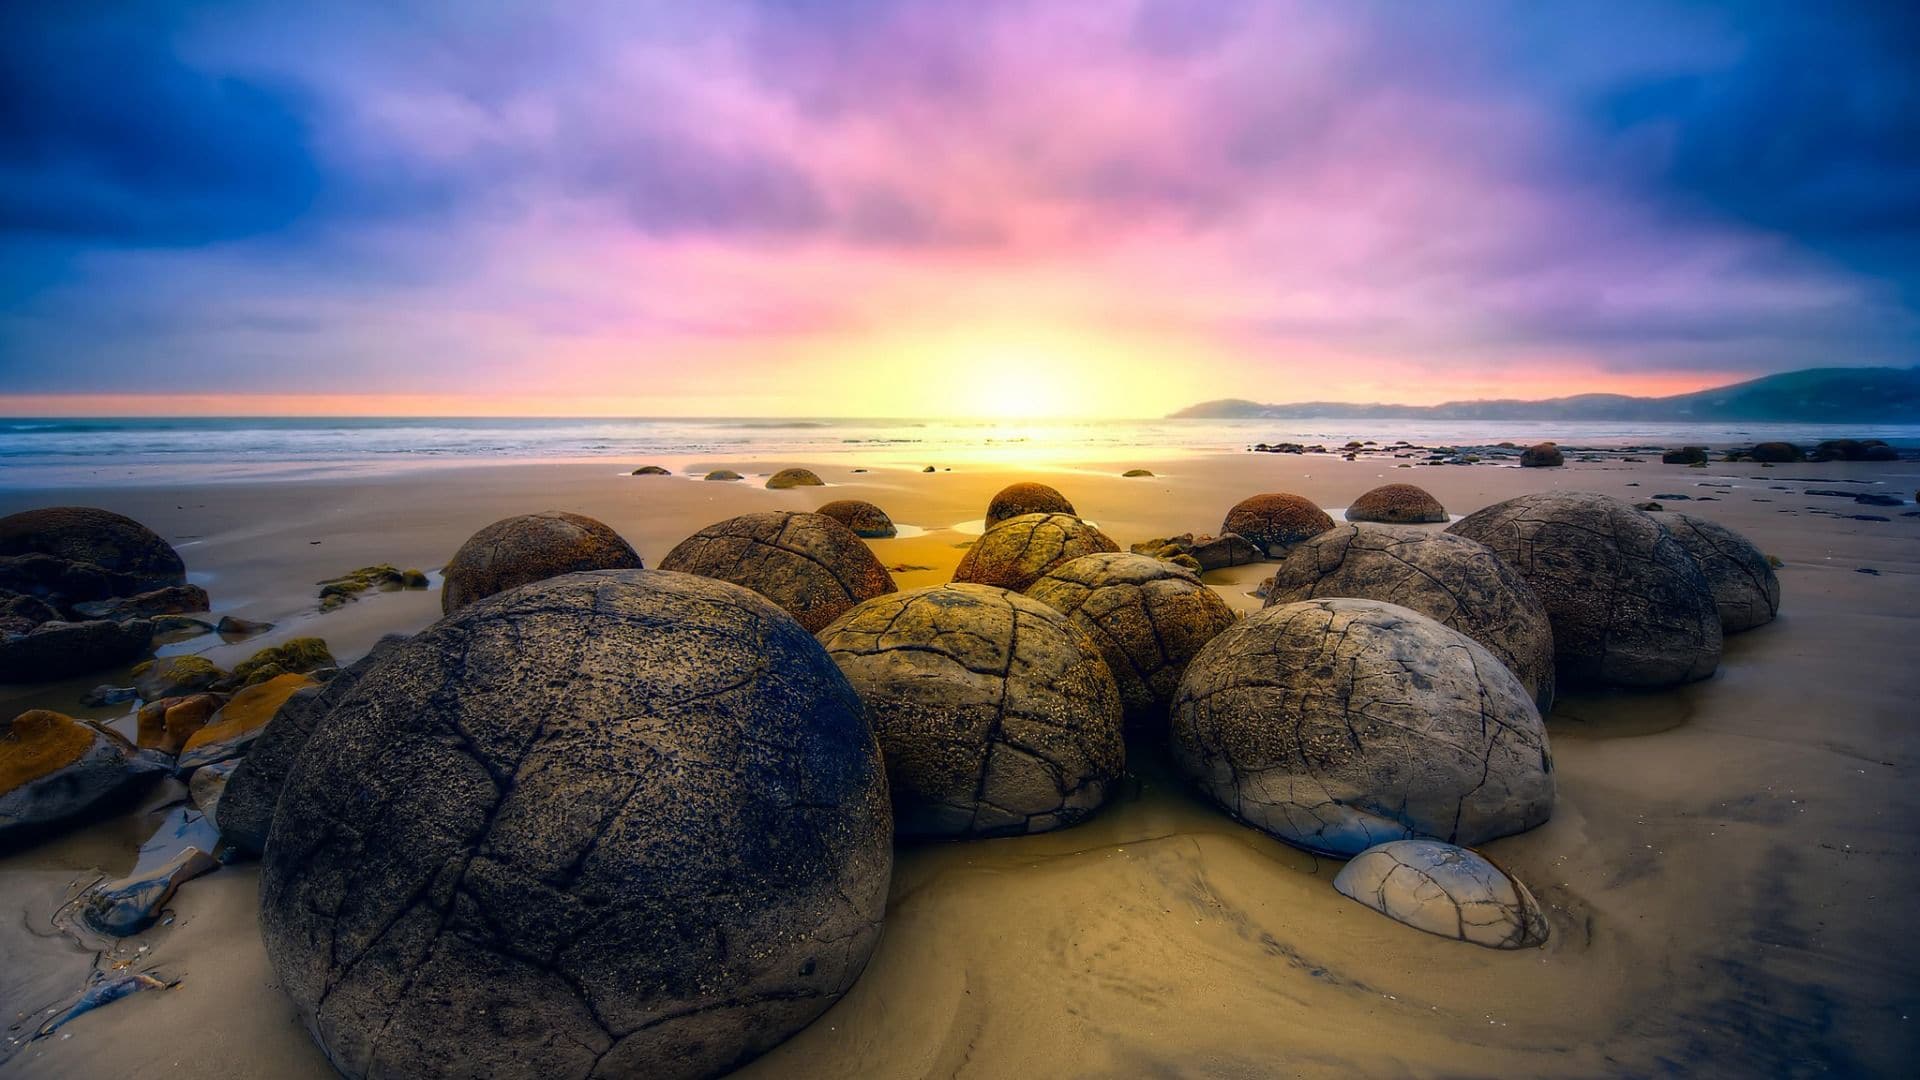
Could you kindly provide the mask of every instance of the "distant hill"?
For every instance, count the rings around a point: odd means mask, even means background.
[[[1698,420],[1766,422],[1920,424],[1920,368],[1879,368],[1817,368],[1779,374],[1705,391],[1665,397],[1638,397],[1610,394],[1589,394],[1541,400],[1488,400],[1449,402],[1433,406],[1315,402],[1264,405],[1241,398],[1203,402],[1171,414],[1172,418],[1410,418],[1452,420],[1685,421]]]

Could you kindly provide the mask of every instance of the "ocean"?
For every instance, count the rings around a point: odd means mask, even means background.
[[[1115,462],[1243,450],[1254,443],[1295,442],[1336,447],[1351,440],[1387,443],[1402,439],[1425,446],[1557,441],[1564,446],[1604,447],[1747,443],[1776,439],[1807,443],[1838,437],[1881,438],[1900,446],[1920,447],[1920,426],[1562,422],[1430,422],[1374,418],[1291,420],[1030,420],[552,418],[27,418],[0,420],[0,487],[12,488],[314,478],[495,462],[598,461],[625,468],[652,463],[675,469],[745,460],[804,461],[855,456],[874,467],[975,462],[1047,464]]]

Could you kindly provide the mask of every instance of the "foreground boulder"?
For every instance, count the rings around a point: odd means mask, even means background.
[[[1543,716],[1551,710],[1555,694],[1555,645],[1550,619],[1541,601],[1524,579],[1489,549],[1476,541],[1442,532],[1400,527],[1342,525],[1298,544],[1278,563],[1266,589],[1266,607],[1313,599],[1343,597],[1377,600],[1410,608],[1468,636],[1491,651],[1521,680]]]
[[[117,734],[48,710],[32,710],[14,717],[0,735],[0,850],[8,850],[116,808],[140,794],[169,772],[167,761],[159,755],[142,753]]]
[[[765,596],[800,621],[811,632],[816,632],[859,602],[897,590],[890,574],[859,537],[838,521],[815,513],[765,512],[738,516],[710,525],[679,544],[660,562],[661,569],[695,574],[741,585]]]
[[[1707,678],[1717,667],[1723,647],[1720,620],[1708,582],[1693,557],[1656,518],[1610,497],[1589,492],[1531,494],[1488,507],[1454,524],[1446,531],[1484,543],[1525,579],[1544,604],[1554,631],[1557,677],[1564,683],[1656,687]]]
[[[262,862],[260,925],[277,978],[334,1067],[344,1075],[707,1078],[742,1064],[800,1029],[852,986],[877,939],[891,872],[891,818],[882,763],[858,698],[818,644],[791,618],[752,591],[690,575],[636,570],[565,575],[469,605],[398,646],[318,725],[287,781]]]
[[[1035,482],[1017,482],[1002,489],[991,499],[984,520],[986,530],[1013,518],[1030,514],[1054,514],[1077,515],[1077,511],[1064,495],[1051,486]]]
[[[873,503],[862,500],[849,499],[831,501],[817,508],[816,513],[840,522],[859,536],[866,539],[891,538],[897,534],[897,529],[885,511]]]
[[[955,571],[953,582],[981,584],[1023,592],[1049,570],[1083,555],[1120,550],[1105,533],[1078,518],[1064,513],[1035,514],[1014,517],[988,529],[966,552]]]
[[[1095,644],[1119,687],[1126,720],[1136,728],[1164,738],[1168,705],[1189,662],[1208,641],[1235,621],[1235,613],[1191,571],[1153,557],[1131,553],[1098,553],[1077,558],[1048,571],[1026,594],[1062,612]]]
[[[461,546],[443,571],[442,614],[449,614],[470,603],[531,582],[579,571],[640,568],[643,562],[630,545],[605,524],[585,516],[556,510],[502,519],[478,531]]]
[[[1766,556],[1745,536],[1717,522],[1676,511],[1663,518],[1675,538],[1686,548],[1700,567],[1710,587],[1723,633],[1736,633],[1769,623],[1776,615],[1781,599],[1780,582]]]
[[[1345,857],[1387,840],[1422,837],[1472,844],[1532,828],[1551,816],[1554,788],[1546,733],[1529,694],[1508,669],[1478,643],[1410,609],[1369,600],[1326,599],[1268,608],[1230,627],[1201,650],[1186,672],[1172,704],[1174,760],[1200,790],[1239,819],[1297,847]]]
[[[819,639],[864,701],[884,757],[900,836],[924,838],[961,838],[1041,832],[1074,824],[1099,807],[1121,774],[1125,755],[1119,694],[1107,666],[1084,635],[1056,610],[1034,599],[981,585],[951,584],[903,592],[863,603],[821,632]]]
[[[185,584],[185,566],[177,552],[157,534],[135,520],[109,511],[86,507],[54,507],[16,513],[0,519],[0,556],[43,554],[68,563],[85,564],[128,577],[140,586],[127,594]]]
[[[1238,503],[1229,511],[1221,527],[1221,534],[1232,533],[1245,538],[1268,556],[1278,556],[1294,544],[1333,527],[1335,523],[1322,509],[1303,497],[1288,493],[1268,493],[1253,496]]]
[[[1351,859],[1333,880],[1335,890],[1399,922],[1436,935],[1498,949],[1532,948],[1546,943],[1550,926],[1537,902],[1525,886],[1473,850],[1431,840],[1399,840],[1372,847]]]
[[[1361,495],[1345,510],[1346,521],[1396,524],[1446,523],[1450,518],[1443,505],[1433,496],[1422,488],[1411,484],[1395,483],[1377,487]]]
[[[0,683],[26,683],[58,680],[123,665],[147,652],[155,633],[152,622],[142,619],[122,621],[102,620],[41,622],[23,633],[7,632],[0,634]]]

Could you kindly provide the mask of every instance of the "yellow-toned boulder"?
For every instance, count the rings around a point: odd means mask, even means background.
[[[14,717],[0,733],[0,850],[12,849],[112,807],[135,795],[169,770],[160,756],[145,754],[116,734],[50,710],[32,710]]]
[[[291,695],[304,687],[317,685],[316,680],[304,674],[286,673],[240,690],[201,727],[186,740],[177,765],[183,771],[241,755]]]
[[[179,754],[190,737],[204,727],[221,705],[222,699],[214,694],[200,693],[165,698],[142,705],[137,715],[136,743],[140,748],[156,750],[171,755]]]

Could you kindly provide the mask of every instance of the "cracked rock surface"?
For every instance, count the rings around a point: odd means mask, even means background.
[[[1533,828],[1550,817],[1555,787],[1546,733],[1528,692],[1499,660],[1472,639],[1408,608],[1372,600],[1320,599],[1267,608],[1223,631],[1196,656],[1179,686],[1172,709],[1173,759],[1203,792],[1236,817],[1298,847],[1345,857],[1387,840],[1428,837],[1467,845]]]
[[[1188,664],[1204,645],[1237,619],[1234,611],[1192,571],[1148,555],[1129,553],[1099,553],[1074,559],[1051,570],[1028,590],[1026,594],[1064,613],[1097,647],[1117,683],[1127,721],[1138,729],[1164,737],[1168,706]]]
[[[1315,504],[1304,497],[1288,493],[1267,493],[1250,497],[1235,505],[1223,520],[1220,532],[1237,534],[1251,542],[1262,552],[1270,556],[1280,555],[1290,546],[1334,526],[1333,520]]]
[[[1427,840],[1401,840],[1378,845],[1353,857],[1333,880],[1335,890],[1406,925],[1434,934],[1497,949],[1533,948],[1545,943],[1550,933],[1548,924],[1538,904],[1526,887],[1476,852],[1450,844]]]
[[[976,837],[1040,832],[1073,824],[1099,807],[1125,766],[1119,691],[1098,651],[1065,616],[1037,600],[997,588],[971,584],[950,584],[913,590],[865,602],[821,632],[820,640],[864,701],[885,758],[899,835],[926,838]]]
[[[1446,530],[1487,545],[1527,581],[1544,604],[1554,629],[1557,677],[1564,684],[1609,684],[1637,687],[1665,686],[1709,677],[1717,669],[1722,649],[1721,621],[1706,576],[1685,547],[1656,518],[1619,500],[1595,493],[1554,492],[1523,496],[1479,510]]]
[[[1267,587],[1267,607],[1316,598],[1343,597],[1379,600],[1410,608],[1468,636],[1491,651],[1522,681],[1543,716],[1551,710],[1555,694],[1554,637],[1547,611],[1530,586],[1489,548],[1459,535],[1403,527],[1342,525],[1295,545],[1277,565]]]
[[[1450,517],[1440,502],[1432,495],[1418,486],[1404,483],[1391,483],[1374,488],[1355,499],[1343,514],[1349,522],[1368,522],[1396,524],[1445,523]]]
[[[983,584],[1023,592],[1051,569],[1087,554],[1119,551],[1118,545],[1098,529],[1067,513],[1037,513],[1016,516],[991,527],[968,549],[954,572],[953,582]]]
[[[897,528],[886,513],[878,506],[870,502],[854,499],[833,500],[818,507],[815,512],[840,522],[864,539],[891,538],[897,534]]]
[[[333,1065],[345,1076],[706,1077],[739,1065],[801,1028],[852,986],[877,940],[891,871],[891,818],[881,758],[852,689],[815,640],[771,602],[733,585],[684,574],[630,569],[566,575],[472,604],[390,650],[318,724],[287,779],[261,866],[261,921],[268,954],[280,982]]]
[[[675,547],[660,563],[661,569],[697,574],[740,585],[761,594],[795,617],[810,632],[816,633],[857,603],[898,589],[891,576],[866,544],[841,522],[815,513],[767,512],[741,515],[704,528]]]
[[[984,519],[986,528],[990,529],[1000,523],[1016,517],[1034,513],[1077,515],[1074,506],[1063,494],[1051,486],[1035,482],[1018,482],[1004,488],[991,499]]]
[[[1766,624],[1776,616],[1782,594],[1776,573],[1764,554],[1744,535],[1716,521],[1673,511],[1662,519],[1674,536],[1694,558],[1708,581],[1724,633],[1736,633]]]
[[[550,511],[507,518],[482,528],[464,543],[443,570],[442,611],[447,615],[473,602],[528,583],[579,571],[641,568],[642,561],[629,544],[605,524],[586,516],[558,511]]]

